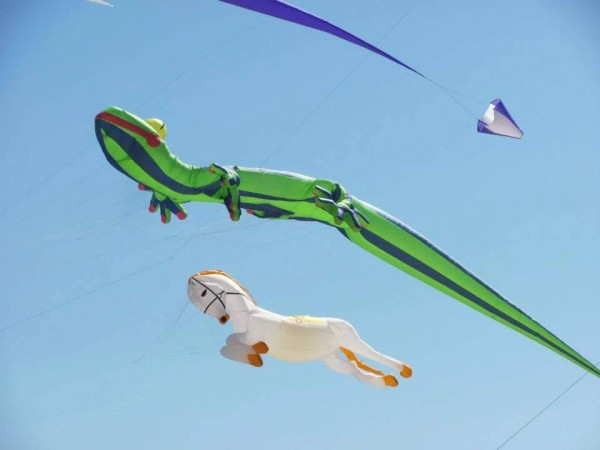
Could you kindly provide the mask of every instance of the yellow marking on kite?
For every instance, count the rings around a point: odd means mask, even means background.
[[[304,323],[325,323],[325,319],[310,316],[295,315],[286,317],[289,320],[299,324]]]

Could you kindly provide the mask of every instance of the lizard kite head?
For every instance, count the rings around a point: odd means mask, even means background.
[[[182,220],[188,216],[181,203],[213,197],[215,201],[224,201],[233,220],[239,220],[239,195],[236,195],[240,179],[235,170],[213,164],[210,168],[197,167],[183,163],[171,153],[165,141],[167,130],[163,121],[155,118],[144,120],[128,112],[116,107],[110,107],[98,114],[95,119],[95,130],[97,139],[108,162],[116,169],[138,183],[139,190],[152,191],[149,212],[160,211],[162,223],[168,223],[172,213]]]
[[[160,192],[165,167],[173,161],[174,157],[170,152],[164,140],[166,136],[166,127],[161,119],[152,119],[144,120],[128,112],[116,107],[109,107],[97,115],[95,119],[95,126],[96,136],[106,158],[112,166],[129,177]]]

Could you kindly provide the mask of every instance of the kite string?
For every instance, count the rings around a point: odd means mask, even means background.
[[[442,85],[423,75],[421,76],[439,88],[468,114],[471,118],[477,119],[477,116],[473,115],[469,109],[454,96],[457,95],[467,98],[479,104],[487,105],[485,104],[489,103],[482,99]],[[396,23],[377,43],[378,45],[384,41],[397,27],[416,7],[422,0],[417,0]]]
[[[439,88],[451,99],[460,107],[473,119],[477,120],[479,118],[471,112],[453,93],[458,94],[459,92],[455,90],[446,87],[436,82],[429,78],[425,77],[425,79],[433,84]],[[462,93],[458,95],[463,95]],[[475,98],[477,97],[472,97]]]
[[[269,153],[262,162],[261,165],[263,165],[275,154],[280,151],[287,142],[295,135],[297,131],[305,125],[321,107],[337,90],[362,64],[366,60],[370,54],[366,53],[364,57],[345,75],[299,123],[276,148]],[[385,35],[377,41],[377,45],[385,40],[400,24],[422,0],[417,0],[405,13],[402,17],[401,16]]]
[[[587,369],[584,374],[575,381],[567,388],[563,391],[527,422],[514,433],[499,446],[495,449],[498,450],[502,448],[528,426],[540,416],[573,387],[579,383],[582,379],[590,373]],[[600,361],[593,365],[596,367],[600,365]]]
[[[486,105],[488,102],[478,97],[464,93],[455,89],[450,88],[440,84],[424,75],[419,74],[424,78],[439,88],[450,98],[457,104],[471,117],[477,119],[477,116],[473,115],[469,109],[461,102],[457,99],[455,95],[467,98],[476,103]],[[381,40],[377,42],[378,44],[382,42],[392,33],[399,24],[399,23],[403,21],[422,0],[417,0],[386,35]]]
[[[172,261],[179,252],[193,239],[198,236],[198,234],[216,214],[219,210],[215,209],[199,227],[185,239],[183,243],[178,247],[167,257],[129,273],[83,293],[70,298],[62,302],[23,318],[17,321],[0,328],[0,334],[17,326],[56,310],[68,305],[72,303],[120,282],[157,267],[169,261]],[[203,234],[209,235],[212,234],[210,230]]]
[[[10,324],[0,328],[0,333],[15,327],[43,315],[63,307],[80,299],[81,299],[115,284],[156,267],[169,260],[169,258],[165,258],[146,266],[136,271],[132,272],[105,284],[76,296],[72,297],[67,300],[32,315],[26,317]]]
[[[145,105],[165,90],[185,76],[189,72],[210,56],[227,44],[240,34],[244,28],[249,28],[256,23],[258,19],[252,21],[245,27],[240,28],[235,32],[222,41],[215,47],[202,55],[202,57],[195,62],[162,86],[155,92],[148,97],[135,108],[138,109]]]
[[[99,286],[83,293],[70,298],[62,302],[9,324],[0,329],[1,333],[41,316],[61,308],[67,305],[118,283],[154,268],[174,259],[174,258],[191,240],[197,236],[199,231],[213,218],[217,211],[216,209],[204,222],[201,226],[196,229],[186,240],[167,257],[143,267],[142,268]]]
[[[417,5],[421,3],[422,0],[416,0],[410,8],[406,11],[404,15],[399,18],[398,20],[388,32],[378,41],[377,42],[378,45],[384,41],[390,35],[409,14],[415,9]]]
[[[473,95],[467,94],[461,91],[444,86],[441,86],[447,91],[452,92],[471,101],[480,105],[488,105],[490,101],[487,101],[484,99],[477,97]]]
[[[190,302],[185,299],[182,306],[175,317],[170,320],[161,332],[143,351],[141,355],[135,360],[131,362],[131,365],[135,365],[150,355],[153,350],[171,336],[179,324],[188,307]]]

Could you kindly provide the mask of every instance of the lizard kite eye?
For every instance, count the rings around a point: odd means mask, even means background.
[[[156,133],[160,136],[161,140],[165,140],[166,138],[167,132],[167,128],[164,122],[160,119],[155,118],[151,118],[146,120],[146,123],[152,127]]]

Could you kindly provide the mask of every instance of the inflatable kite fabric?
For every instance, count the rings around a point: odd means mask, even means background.
[[[411,378],[412,370],[409,365],[376,351],[359,337],[352,325],[341,319],[304,316],[283,316],[259,307],[247,289],[226,273],[218,270],[210,270],[197,273],[188,279],[188,295],[190,300],[200,311],[217,319],[223,325],[231,319],[235,333],[227,337],[226,344],[221,350],[221,354],[228,359],[258,367],[263,365],[262,355],[267,354],[284,361],[299,362],[321,360],[330,368],[339,373],[351,375],[360,381],[375,387],[397,387],[398,381],[394,375],[385,373],[371,367],[357,358],[356,353],[398,371],[403,378]]]
[[[96,136],[107,160],[113,167],[138,183],[141,189],[151,191],[150,212],[159,209],[163,223],[169,222],[173,212],[180,220],[188,216],[181,203],[194,201],[224,203],[233,221],[239,220],[242,209],[259,218],[284,219],[319,222],[334,227],[345,237],[372,254],[469,306],[547,347],[599,377],[600,370],[572,348],[438,248],[397,219],[379,209],[348,194],[342,186],[330,180],[313,178],[293,173],[213,164],[209,167],[197,167],[183,163],[172,154],[165,142],[166,128],[159,119],[143,120],[132,114],[116,107],[110,107],[96,116],[95,123]]]

